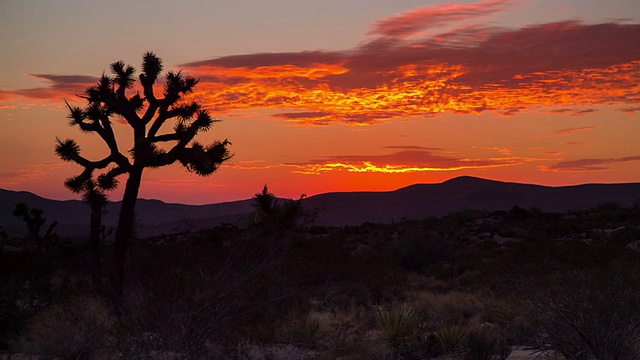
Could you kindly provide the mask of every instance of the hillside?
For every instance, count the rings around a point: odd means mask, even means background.
[[[375,222],[389,222],[393,220],[423,218],[429,216],[442,216],[458,211],[470,209],[494,211],[499,210],[507,210],[515,206],[526,208],[534,207],[547,212],[561,212],[588,209],[606,202],[612,202],[622,206],[629,206],[640,200],[640,183],[616,184],[590,184],[574,186],[553,187],[516,183],[509,183],[464,176],[452,179],[439,184],[417,184],[390,192],[328,193],[310,197],[307,202],[308,207],[321,209],[320,223],[331,225],[355,225],[366,221]]]
[[[549,212],[589,209],[605,202],[612,202],[622,206],[628,206],[640,200],[640,183],[614,184],[588,184],[575,186],[555,187],[503,182],[470,177],[458,177],[439,184],[417,184],[389,192],[341,192],[321,194],[305,199],[305,208],[318,210],[317,224],[339,226],[360,224],[364,222],[390,222],[395,220],[423,218],[429,216],[442,216],[454,212],[468,209],[489,210],[507,210],[515,206],[526,208],[534,207]],[[252,211],[250,200],[204,205],[171,204],[156,200],[140,199],[137,207],[139,235],[148,236],[174,231],[200,229],[215,226],[223,222],[242,223]],[[59,221],[58,234],[70,236],[84,235],[88,232],[89,215],[86,205],[79,201],[58,201],[43,198],[31,193],[0,190],[0,223],[10,235],[19,235],[24,231],[21,221],[11,215],[15,202],[23,202],[30,206],[44,209],[47,219]],[[104,221],[106,226],[116,226],[120,202],[114,202],[108,206]]]

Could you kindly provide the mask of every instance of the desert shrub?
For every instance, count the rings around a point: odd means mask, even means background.
[[[307,353],[308,352],[291,345],[261,345],[244,342],[237,345],[236,348],[224,357],[225,359],[234,360],[298,360],[307,358]]]
[[[464,351],[469,332],[462,326],[454,323],[446,322],[438,325],[435,329],[435,333],[441,345],[443,351],[447,354],[459,354]]]
[[[386,341],[392,346],[402,343],[411,342],[419,324],[425,320],[427,315],[426,311],[403,306],[395,306],[387,310],[378,307],[374,308],[373,313],[377,324],[383,331]]]
[[[431,320],[437,323],[442,322],[448,322],[459,323],[468,322],[481,313],[483,307],[474,294],[454,291],[443,293],[433,293],[424,291],[414,295],[415,299],[414,302],[421,304],[422,307],[429,309]]]
[[[466,360],[487,360],[496,359],[503,360],[507,358],[511,352],[508,344],[505,338],[493,325],[487,324],[483,324],[482,326],[470,330],[467,337],[466,346],[467,350],[464,356]]]
[[[319,312],[312,312],[309,316],[313,319],[318,322],[319,326],[315,344],[318,349],[326,352],[329,351],[335,354],[347,353],[356,349],[362,344],[367,331],[364,320],[364,314],[362,309],[352,308],[352,309],[329,312],[325,311]]]
[[[639,279],[636,266],[627,266],[596,274],[592,272],[582,272],[555,276],[553,284],[544,288],[531,289],[525,293],[526,317],[535,321],[525,322],[524,327],[529,334],[531,345],[540,350],[553,350],[571,359],[614,359],[625,360],[640,359],[640,302]]]
[[[187,246],[183,244],[139,245],[132,247],[128,282],[120,303],[120,323],[124,330],[118,341],[118,347],[128,356],[156,353],[174,353],[189,358],[200,358],[209,354],[208,344],[214,343],[226,346],[240,338],[264,321],[263,310],[267,303],[265,287],[265,262],[261,261],[259,250],[244,243],[232,244],[228,247],[211,249],[214,244],[194,241]]]
[[[32,318],[24,331],[11,341],[12,350],[24,353],[48,357],[79,358],[98,349],[111,348],[115,345],[115,340],[117,329],[117,319],[115,315],[103,301],[90,295],[72,298],[62,303],[50,307]]]
[[[431,264],[439,262],[446,258],[446,247],[444,241],[431,233],[424,236],[417,234],[410,234],[403,237],[400,237],[391,242],[389,246],[395,260],[401,267],[407,270],[419,272],[424,272]]]

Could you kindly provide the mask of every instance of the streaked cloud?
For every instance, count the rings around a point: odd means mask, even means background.
[[[145,179],[145,183],[151,186],[163,186],[174,187],[187,188],[191,186],[195,186],[216,187],[226,187],[226,185],[216,183],[208,182],[204,182],[201,178],[197,179],[193,178],[149,178]]]
[[[541,169],[545,171],[562,172],[579,172],[602,171],[610,170],[611,165],[622,163],[637,161],[640,161],[640,156],[631,156],[627,157],[602,159],[584,159],[565,161],[557,163],[547,167],[541,167]]]
[[[474,146],[473,148],[484,150],[496,151],[505,155],[510,155],[512,154],[512,150],[508,149],[509,148],[491,147],[482,147]]]
[[[294,168],[294,172],[304,174],[319,174],[325,172],[336,171],[359,172],[394,173],[429,172],[452,171],[467,169],[477,169],[501,167],[521,164],[528,160],[516,157],[476,158],[455,157],[440,149],[415,146],[391,146],[386,149],[397,150],[386,154],[370,155],[356,155],[334,156],[310,160],[303,163],[288,163],[282,165]]]
[[[14,163],[4,163],[0,162],[0,187],[9,187],[19,185],[44,179],[50,171],[61,168],[68,164],[56,163],[18,164]]]
[[[235,169],[240,170],[264,170],[276,168],[280,168],[280,165],[276,165],[270,164],[263,160],[249,160],[247,161],[242,161],[234,162],[227,164],[225,164],[225,168]]]
[[[70,97],[74,98],[76,94],[82,94],[87,87],[94,85],[98,81],[97,77],[78,75],[63,75],[41,74],[29,74],[29,76],[43,80],[51,85],[44,87],[17,90],[15,91],[5,91],[6,96],[20,96],[35,99],[50,99],[58,101]],[[2,100],[2,96],[0,93],[0,100]]]
[[[467,20],[475,20],[481,17],[486,17],[505,10],[514,3],[513,1],[497,0],[486,0],[478,2],[466,4],[452,3],[444,3],[408,11],[385,19],[374,22],[373,27],[370,34],[383,37],[388,37],[396,39],[418,34],[430,29],[438,29],[453,22],[457,22]]]
[[[620,108],[619,111],[623,112],[629,115],[634,115],[638,112],[640,112],[640,107],[623,107],[625,108]]]
[[[586,126],[584,127],[572,128],[568,128],[562,129],[555,131],[555,134],[562,135],[567,135],[572,133],[577,132],[592,130],[599,128],[599,126]]]

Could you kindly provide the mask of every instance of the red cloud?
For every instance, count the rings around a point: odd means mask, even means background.
[[[413,10],[385,19],[377,21],[373,24],[373,29],[370,34],[384,37],[401,38],[414,35],[428,28],[439,28],[448,23],[456,21],[467,20],[491,15],[497,12],[504,11],[514,1],[500,0],[487,0],[469,4],[449,3],[439,4],[423,8]]]
[[[607,165],[634,161],[640,161],[640,156],[631,156],[629,157],[602,159],[584,159],[561,162],[547,167],[541,168],[546,171],[561,172],[574,172],[597,171],[605,171],[611,168]]]
[[[41,74],[30,74],[30,76],[50,82],[50,86],[38,88],[25,89],[13,91],[4,91],[5,94],[10,94],[14,96],[21,96],[36,99],[46,99],[58,101],[69,97],[73,97],[77,94],[83,93],[86,88],[93,85],[98,81],[97,77],[78,75],[63,75]],[[0,95],[0,100],[2,99]]]
[[[336,156],[310,160],[304,163],[290,163],[282,165],[296,168],[295,172],[306,174],[317,174],[330,171],[367,172],[392,173],[427,172],[444,171],[454,171],[466,169],[490,168],[517,165],[527,160],[515,157],[499,158],[477,159],[459,158],[438,154],[440,149],[435,149],[416,146],[391,146],[386,148],[400,150],[384,155],[366,155]]]
[[[586,131],[596,129],[600,127],[598,126],[584,126],[586,127],[570,128],[562,129],[555,131],[555,134],[559,134],[562,135],[571,133],[579,131]]]

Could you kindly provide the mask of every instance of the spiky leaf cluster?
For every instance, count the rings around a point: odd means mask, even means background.
[[[216,141],[213,145],[204,146],[199,143],[194,142],[190,148],[183,149],[178,159],[183,166],[189,171],[202,176],[207,176],[216,171],[221,164],[231,158],[231,156],[227,148],[230,143],[228,140],[222,142]]]
[[[71,139],[67,139],[63,141],[57,138],[56,140],[57,142],[55,149],[55,154],[65,161],[73,161],[79,157],[80,151],[80,147],[75,141]]]

